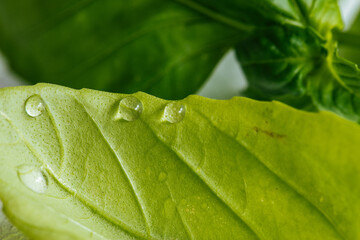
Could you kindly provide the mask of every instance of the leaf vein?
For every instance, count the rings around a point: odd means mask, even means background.
[[[112,153],[118,161],[120,167],[122,171],[126,177],[131,187],[132,191],[133,194],[136,200],[136,204],[137,204],[140,211],[141,211],[142,217],[144,221],[146,229],[147,234],[150,235],[150,231],[145,214],[144,210],[141,204],[140,203],[140,199],[138,195],[136,193],[133,182],[131,181],[129,176],[127,172],[121,163],[120,159],[121,159],[114,150],[106,138],[98,124],[89,113],[86,107],[75,97],[74,96],[74,100],[83,108],[85,112],[89,117],[93,123],[94,125],[98,130],[104,141],[110,149]]]
[[[95,207],[85,201],[81,196],[77,195],[77,193],[66,186],[58,180],[55,173],[51,171],[50,167],[46,167],[47,171],[52,178],[66,191],[71,195],[75,197],[80,201],[86,205],[105,219],[107,220],[127,233],[136,237],[141,237],[145,239],[147,237],[141,236],[141,234],[133,231],[125,224],[117,219],[116,221],[108,217],[101,212]],[[23,141],[27,147],[42,164],[46,165],[42,158],[40,156],[31,144],[24,136],[21,132],[6,114],[1,111],[0,110],[0,115],[2,115],[10,124],[15,130]],[[83,228],[87,229],[85,226]],[[73,220],[76,222],[78,221]],[[82,226],[81,224],[79,223]]]
[[[260,157],[255,154],[243,143],[236,140],[230,135],[216,126],[209,118],[202,113],[196,110],[193,110],[196,112],[211,125],[221,134],[245,149],[246,150],[253,156],[255,157],[255,159],[271,173],[282,182],[291,189],[306,202],[316,210],[334,229],[337,233],[342,239],[346,239],[338,230],[329,217],[319,208],[311,201],[304,195],[293,186],[274,171],[260,159]]]
[[[145,126],[147,126],[160,142],[168,149],[172,152],[173,152],[176,157],[183,163],[197,176],[198,176],[202,183],[215,195],[217,199],[219,199],[221,204],[232,212],[249,230],[253,233],[256,238],[257,239],[261,239],[258,234],[241,216],[240,214],[239,214],[230,206],[228,204],[217,191],[212,188],[206,181],[203,177],[197,174],[194,173],[196,173],[196,169],[178,154],[176,150],[171,147],[171,146],[167,145],[165,141],[161,139],[161,137],[157,135],[155,130],[146,122],[142,119],[142,123],[143,122]]]

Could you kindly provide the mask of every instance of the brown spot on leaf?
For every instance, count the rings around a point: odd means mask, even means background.
[[[254,132],[260,133],[258,132],[263,133],[269,136],[270,137],[274,138],[281,139],[286,137],[286,135],[280,134],[266,130],[261,129],[257,127],[252,128],[256,131]]]

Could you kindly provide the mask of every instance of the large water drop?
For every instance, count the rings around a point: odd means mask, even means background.
[[[25,110],[28,115],[32,117],[36,117],[42,114],[45,110],[45,105],[43,101],[39,95],[33,95],[26,100],[25,105]]]
[[[47,190],[48,186],[48,180],[44,172],[39,168],[26,165],[24,165],[18,168],[18,175],[22,183],[27,187],[33,191],[37,193],[43,193]]]
[[[183,120],[185,116],[185,112],[186,112],[185,106],[177,102],[172,102],[168,104],[167,104],[164,110],[163,119],[164,120],[171,123],[177,123]]]
[[[127,121],[134,121],[139,118],[143,110],[143,106],[140,100],[133,96],[129,96],[129,97],[124,98],[120,101],[119,106],[118,112],[115,117],[115,118],[119,119],[123,119]]]

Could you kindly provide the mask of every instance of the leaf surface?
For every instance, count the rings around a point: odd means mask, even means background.
[[[0,198],[4,204],[4,212],[14,224],[31,238],[36,239],[271,239],[356,239],[360,237],[359,227],[360,201],[360,165],[358,160],[360,139],[360,127],[331,113],[311,113],[295,110],[278,102],[260,102],[244,98],[235,98],[226,101],[212,100],[197,96],[192,96],[176,102],[170,102],[140,92],[132,95],[115,94],[90,90],[78,91],[53,85],[40,84],[35,86],[0,89]],[[183,111],[179,112],[177,106],[182,106]],[[131,109],[138,111],[135,115]]]
[[[180,98],[196,91],[207,78],[223,54],[246,37],[253,29],[282,24],[294,26],[310,26],[324,34],[334,27],[342,27],[341,19],[336,0],[268,0],[242,1],[228,0],[223,1],[207,0],[179,0],[175,1],[165,0],[139,0],[135,3],[111,0],[101,1],[84,0],[66,1],[54,0],[50,2],[43,0],[1,0],[0,5],[0,47],[7,57],[13,69],[24,78],[32,82],[49,82],[79,88],[85,87],[117,92],[134,92],[140,90],[166,98]]]

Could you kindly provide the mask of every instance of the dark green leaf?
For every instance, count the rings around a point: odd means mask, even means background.
[[[64,1],[24,0],[20,1],[4,0],[0,2],[0,44],[12,67],[25,78],[33,82],[51,82],[78,88],[85,87],[122,92],[133,92],[139,89],[167,98],[177,98],[182,97],[198,89],[210,73],[218,61],[229,48],[244,35],[218,21],[210,19],[174,1],[153,0],[155,1],[141,0],[134,3],[130,1]]]
[[[360,126],[327,112],[311,113],[296,110],[277,102],[259,102],[244,98],[236,98],[226,101],[212,100],[193,95],[181,101],[170,102],[141,93],[131,95],[115,94],[86,90],[77,91],[53,85],[38,85],[33,87],[0,89],[0,197],[4,204],[5,212],[12,222],[33,239],[267,239],[279,240],[328,239],[360,239],[360,233],[360,165],[359,160]],[[182,104],[184,111],[177,111]]]
[[[249,82],[250,88],[245,94],[253,98],[269,100],[273,99],[280,100],[294,106],[306,109],[314,109],[314,105],[319,109],[332,111],[340,115],[353,121],[360,122],[360,71],[357,65],[339,57],[337,53],[337,46],[329,40],[325,40],[310,29],[280,27],[256,33],[237,47],[237,55],[243,67]]]
[[[337,31],[335,33],[335,39],[339,41],[339,52],[340,56],[344,57],[358,64],[359,66],[360,62],[360,13],[359,13],[356,20],[355,21],[352,25],[350,29],[345,32],[341,32]]]
[[[249,82],[250,87],[256,90],[260,90],[261,94],[272,97],[287,94],[298,96],[303,95],[306,91],[306,80],[307,76],[314,68],[326,58],[327,50],[322,46],[325,41],[318,36],[314,31],[308,28],[305,29],[297,27],[284,27],[274,27],[260,30],[256,32],[250,37],[237,46],[237,56],[245,72]]]
[[[308,92],[313,98],[314,102],[318,107],[320,109],[324,109],[332,111],[344,117],[356,122],[360,123],[360,71],[357,65],[342,58],[340,58],[336,53],[327,60],[324,64],[311,75],[309,75],[307,83],[308,85]]]

